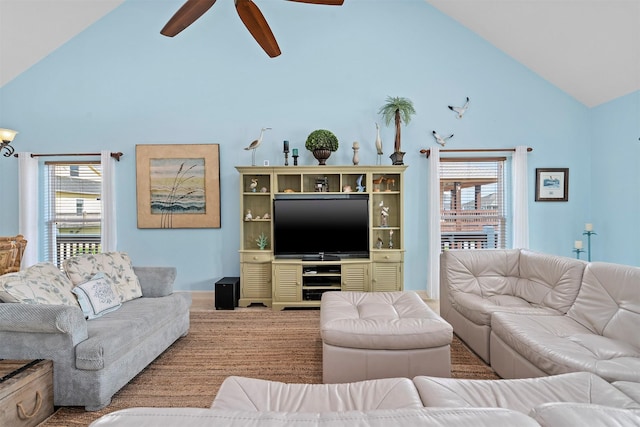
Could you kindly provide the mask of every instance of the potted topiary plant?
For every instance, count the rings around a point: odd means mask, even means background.
[[[392,153],[390,157],[393,165],[403,165],[403,157],[405,153],[401,151],[401,123],[407,124],[411,121],[411,116],[416,113],[411,100],[401,97],[387,97],[386,104],[381,107],[379,112],[383,117],[387,126],[394,120],[396,131],[394,145],[394,153]]]
[[[331,131],[323,129],[313,131],[309,134],[305,143],[305,148],[312,152],[314,156],[318,161],[320,165],[326,165],[326,159],[328,159],[331,153],[337,150],[339,145],[338,139]]]

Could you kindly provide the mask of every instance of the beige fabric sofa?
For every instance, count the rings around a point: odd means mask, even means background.
[[[640,336],[637,332],[640,325],[640,268],[608,263],[588,263],[570,258],[540,254],[523,250],[479,250],[475,251],[446,251],[441,257],[441,315],[452,324],[455,332],[475,351],[483,357],[502,378],[534,377],[581,371],[593,372],[608,381],[640,382]]]
[[[207,425],[226,426],[287,426],[291,425],[322,426],[459,426],[540,426],[537,416],[538,411],[546,426],[593,425],[579,410],[570,418],[563,418],[561,422],[549,422],[555,415],[543,406],[555,403],[582,405],[587,408],[597,408],[601,420],[605,420],[612,425],[637,425],[639,404],[614,386],[590,373],[573,373],[558,376],[533,379],[478,381],[419,376],[412,380],[405,378],[380,379],[338,384],[290,384],[243,377],[229,377],[223,383],[210,409],[182,408],[134,408],[109,414],[94,422],[91,426],[178,426],[182,427]],[[611,411],[609,418],[602,414]]]

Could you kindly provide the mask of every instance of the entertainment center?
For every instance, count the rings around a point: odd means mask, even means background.
[[[333,291],[395,291],[403,289],[403,174],[406,166],[239,166],[241,219],[240,236],[240,260],[241,292],[239,306],[245,307],[259,302],[278,311],[288,307],[319,307],[322,293]]]

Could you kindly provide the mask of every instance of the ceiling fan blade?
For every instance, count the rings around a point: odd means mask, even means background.
[[[339,6],[343,4],[345,0],[287,0],[290,1],[304,3],[314,4],[325,5],[332,5]]]
[[[250,0],[235,0],[236,8],[239,16],[250,33],[267,54],[272,58],[280,55],[281,51],[271,30],[264,17],[257,6]]]
[[[216,0],[188,0],[173,16],[162,29],[160,33],[165,36],[172,37],[178,34],[190,25],[206,12],[210,8],[215,4]]]

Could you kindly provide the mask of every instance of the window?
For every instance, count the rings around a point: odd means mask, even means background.
[[[456,249],[464,249],[505,248],[508,234],[508,218],[505,200],[506,189],[505,158],[441,158],[440,163],[440,208],[441,250]]]
[[[44,164],[46,169],[45,190],[45,260],[60,266],[65,259],[83,253],[100,253],[101,221],[102,217],[101,196],[101,183],[102,179],[101,166],[99,162],[48,162]]]
[[[84,199],[76,199],[76,214],[78,215],[82,215],[84,211]]]

